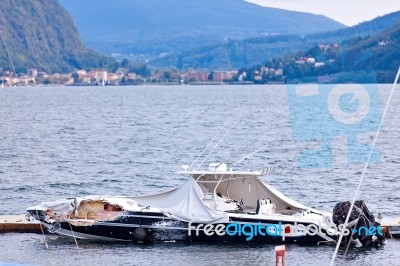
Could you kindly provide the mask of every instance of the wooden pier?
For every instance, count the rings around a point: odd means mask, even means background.
[[[42,234],[42,232],[47,232],[46,228],[43,226],[37,221],[28,221],[25,215],[9,215],[7,216],[0,216],[0,234],[5,233],[38,233]]]
[[[389,238],[391,237],[396,238],[400,238],[400,218],[398,219],[389,218],[385,218],[381,220],[378,220],[379,223],[381,223],[381,226],[385,235],[385,237]]]

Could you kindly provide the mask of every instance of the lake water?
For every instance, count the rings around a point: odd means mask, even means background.
[[[24,213],[26,208],[42,201],[94,194],[121,195],[142,195],[167,190],[184,182],[185,178],[177,174],[182,164],[190,164],[220,130],[236,124],[204,164],[222,161],[233,163],[265,145],[265,149],[234,167],[244,169],[257,169],[275,166],[275,173],[265,179],[288,196],[310,206],[331,212],[337,201],[351,200],[364,165],[347,163],[345,135],[336,139],[333,148],[333,168],[307,169],[299,166],[299,156],[304,149],[319,145],[314,142],[300,142],[294,140],[285,85],[272,86],[144,86],[122,87],[61,87],[3,88],[0,98],[0,215]],[[32,234],[0,234],[0,261],[36,265],[147,265],[212,265],[216,264],[241,265],[252,263],[257,265],[274,265],[274,246],[249,244],[237,245],[217,245],[163,243],[148,245],[89,243],[79,241],[79,250],[73,242],[54,236],[48,237],[49,250],[45,248],[43,236]],[[369,167],[360,198],[364,199],[369,209],[375,213],[381,212],[384,217],[400,217],[400,186],[399,177],[400,155],[400,92],[397,90],[377,144],[382,162]],[[344,260],[338,259],[338,265],[400,265],[400,240],[388,240],[386,245],[378,249],[353,248]],[[334,251],[334,247],[322,247],[290,245],[287,252],[287,265],[327,265]],[[390,89],[390,85],[381,85],[379,91],[380,107],[382,111]],[[372,142],[373,134],[363,134],[360,141]]]

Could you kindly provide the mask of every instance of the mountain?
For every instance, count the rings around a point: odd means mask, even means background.
[[[364,37],[376,34],[390,28],[400,21],[400,10],[383,16],[378,17],[370,21],[367,21],[354,26],[346,28],[333,31],[328,31],[320,33],[311,34],[307,35],[305,39],[307,39],[315,41],[322,40],[326,42],[340,42],[344,40],[349,39],[353,37]]]
[[[85,41],[90,47],[106,53],[144,54],[148,57],[163,53],[178,52],[193,49],[200,46],[223,43],[230,39],[237,39],[274,34],[302,34],[344,28],[344,25],[324,16],[272,8],[263,7],[240,0],[206,0],[198,1],[176,0],[171,1],[159,0],[120,0],[116,1],[102,0],[60,0],[61,4],[69,11],[77,25]]]
[[[176,67],[181,69],[192,68],[198,68],[218,70],[219,69],[237,69],[243,67],[248,67],[259,64],[262,64],[275,58],[281,57],[299,50],[306,50],[317,44],[332,43],[340,43],[345,40],[357,37],[364,37],[378,33],[396,24],[400,19],[400,12],[395,12],[352,27],[331,31],[321,33],[309,34],[302,37],[299,35],[278,35],[255,38],[251,38],[239,41],[230,41],[224,44],[210,46],[206,46],[179,53],[174,53],[151,61],[151,64],[160,67]]]
[[[85,47],[71,18],[63,7],[55,0],[0,0],[0,24],[12,59],[17,68],[17,72],[25,72],[27,68],[36,68],[42,71],[51,72],[65,72],[77,68],[100,67],[114,62],[111,59],[95,52]],[[6,69],[11,69],[10,64],[2,41],[0,43],[0,66]]]

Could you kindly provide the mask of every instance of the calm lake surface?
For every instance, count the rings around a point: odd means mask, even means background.
[[[164,191],[179,185],[186,179],[177,173],[182,164],[190,164],[211,140],[223,127],[228,128],[237,123],[203,165],[219,161],[233,163],[267,144],[266,148],[250,159],[234,167],[243,169],[260,169],[266,167],[275,167],[275,173],[265,179],[288,196],[304,204],[330,212],[338,201],[351,200],[361,174],[363,165],[347,163],[346,136],[338,136],[333,147],[333,168],[307,169],[299,167],[299,156],[304,149],[318,146],[318,142],[294,141],[286,86],[273,86],[145,86],[123,87],[62,87],[4,88],[0,97],[0,215],[24,213],[26,208],[47,200],[96,194],[134,196]],[[47,238],[49,250],[45,247],[43,236],[32,234],[0,234],[0,261],[33,265],[211,265],[217,264],[232,265],[274,265],[274,245],[227,245],[159,243],[150,245],[91,243],[79,241],[79,250],[73,242],[52,235]],[[369,166],[360,197],[365,200],[369,209],[376,214],[380,212],[386,217],[400,217],[400,118],[400,90],[397,89],[377,145],[381,155],[380,163]],[[400,265],[400,240],[388,240],[386,245],[377,249],[353,248],[345,259],[338,259],[338,265]],[[335,248],[309,246],[289,245],[287,253],[287,265],[328,265]],[[384,108],[391,85],[381,85],[379,89],[380,110]],[[373,134],[363,134],[359,140],[372,143]]]

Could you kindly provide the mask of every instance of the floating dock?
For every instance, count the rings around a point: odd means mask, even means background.
[[[383,232],[385,233],[385,237],[389,238],[391,237],[396,238],[400,238],[400,219],[386,218],[377,221],[380,223],[381,223],[381,227],[383,228]]]
[[[26,216],[24,215],[11,215],[7,216],[0,216],[0,234],[5,233],[37,233],[42,234],[43,232],[47,232],[46,228],[39,223],[39,222],[35,220],[31,221],[28,221]]]

